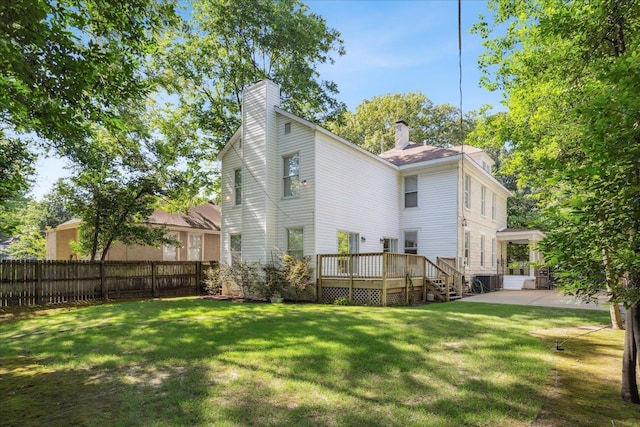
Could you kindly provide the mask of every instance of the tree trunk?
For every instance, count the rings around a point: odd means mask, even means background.
[[[612,329],[616,330],[620,330],[624,329],[624,327],[622,321],[621,312],[620,307],[618,303],[611,303],[609,313],[610,311],[610,316],[612,324]]]
[[[604,244],[602,248],[602,253],[605,275],[605,282],[609,295],[613,295],[613,287],[620,281],[612,277],[611,268],[611,263],[607,247]],[[619,330],[624,329],[621,316],[619,305],[618,303],[610,303],[610,314],[612,329]],[[601,219],[601,228],[604,232]]]
[[[640,404],[640,399],[637,382],[638,354],[640,350],[640,302],[627,309],[625,338],[623,358],[622,379],[622,383],[621,396],[624,401],[632,403]]]

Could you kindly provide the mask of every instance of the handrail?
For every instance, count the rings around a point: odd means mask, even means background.
[[[436,257],[438,265],[441,265],[443,269],[448,270],[449,274],[453,275],[453,283],[455,288],[459,295],[463,294],[464,279],[463,281],[464,274],[453,266],[450,263],[439,257]]]

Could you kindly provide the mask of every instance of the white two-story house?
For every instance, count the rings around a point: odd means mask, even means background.
[[[222,187],[221,262],[232,263],[235,258],[247,261],[271,262],[278,250],[313,257],[319,254],[391,252],[421,254],[431,259],[444,258],[467,275],[496,273],[496,260],[500,257],[496,233],[507,225],[506,201],[510,194],[491,174],[493,160],[482,150],[468,146],[445,148],[410,143],[409,126],[403,122],[396,123],[396,148],[379,155],[373,154],[317,125],[280,109],[280,87],[269,80],[263,80],[243,92],[242,125],[220,153]]]

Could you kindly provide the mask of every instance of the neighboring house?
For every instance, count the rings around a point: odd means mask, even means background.
[[[497,259],[504,256],[504,245],[498,245],[497,231],[507,226],[506,201],[511,193],[490,174],[494,161],[482,150],[468,146],[444,148],[411,143],[407,123],[396,122],[396,148],[377,156],[315,124],[294,115],[280,108],[280,89],[275,83],[263,79],[243,93],[242,125],[220,153],[222,189],[221,262],[232,263],[235,258],[248,261],[270,262],[278,250],[313,257],[318,254],[399,252],[425,255],[432,260],[444,258],[467,275],[497,273]]]
[[[108,251],[106,260],[153,261],[218,261],[220,257],[220,207],[211,202],[189,208],[187,215],[178,213],[170,213],[157,209],[149,218],[149,226],[166,226],[169,234],[181,243],[177,246],[165,245],[159,247],[135,245],[128,246],[121,243],[115,243]],[[79,228],[83,222],[79,219],[72,219],[48,231],[46,235],[47,247],[46,259],[51,260],[65,260],[78,259],[78,255],[72,249],[71,242],[78,241]]]

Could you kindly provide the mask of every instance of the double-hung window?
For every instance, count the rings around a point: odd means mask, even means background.
[[[188,241],[188,261],[202,261],[202,234],[189,234]]]
[[[303,228],[293,228],[291,229],[287,229],[287,253],[293,256],[298,259],[303,259]]]
[[[410,176],[404,176],[404,202],[405,208],[414,207],[418,205],[418,175],[412,175]]]
[[[468,266],[470,262],[470,240],[471,240],[469,231],[467,231],[466,233],[465,231],[464,246],[464,260],[463,262],[465,266]]]
[[[417,231],[404,231],[404,254],[418,254],[418,235]]]
[[[290,197],[298,195],[300,183],[299,178],[299,154],[297,153],[283,157],[283,185],[284,191],[283,193],[284,197]]]
[[[231,234],[230,237],[230,249],[231,261],[232,265],[234,265],[241,261],[241,255],[242,245],[241,234]]]
[[[481,214],[483,217],[486,216],[486,193],[487,191],[486,186],[482,185],[481,188]]]
[[[464,207],[470,209],[471,207],[471,201],[470,197],[471,187],[471,177],[467,174],[465,174],[464,179]]]
[[[238,169],[234,170],[234,204],[237,205],[241,205],[242,201],[242,171],[241,169]]]
[[[163,261],[178,261],[179,249],[179,233],[175,232],[171,232],[166,235],[167,238],[175,240],[178,244],[171,244],[167,243],[163,245]]]
[[[483,234],[480,238],[480,266],[483,267],[485,266],[485,237]]]
[[[497,216],[497,199],[496,194],[494,191],[492,194],[492,210],[491,214],[492,220],[496,220]]]

